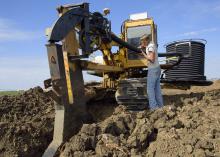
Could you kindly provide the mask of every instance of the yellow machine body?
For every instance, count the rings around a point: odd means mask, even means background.
[[[104,59],[104,64],[107,65],[111,65],[118,66],[124,69],[120,73],[120,79],[124,79],[129,77],[129,72],[127,72],[131,69],[136,69],[147,68],[148,62],[147,60],[142,54],[133,52],[128,49],[124,47],[120,47],[120,46],[113,42],[107,46],[103,47],[102,51],[103,53],[104,58],[106,58],[109,60],[105,61]],[[127,20],[122,24],[123,29],[120,35],[120,38],[125,41],[137,47],[140,45],[139,40],[140,42],[140,37],[144,35],[145,34],[150,34],[152,42],[154,42],[157,46],[157,27],[152,18],[144,18],[146,19],[131,20]],[[114,87],[116,87],[117,83],[118,80],[108,76],[108,73],[103,73],[103,84],[105,88]],[[119,48],[118,52],[114,53],[111,52],[110,49],[113,46],[119,46]],[[131,38],[132,36],[136,36],[133,42]],[[112,64],[108,63],[111,61]],[[140,33],[135,33],[138,32]]]

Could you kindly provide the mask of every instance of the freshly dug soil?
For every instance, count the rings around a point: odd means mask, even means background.
[[[20,157],[41,156],[44,151],[52,139],[53,132],[54,114],[54,108],[53,103],[51,99],[45,96],[42,89],[40,87],[36,87],[25,92],[17,96],[4,96],[0,97],[0,156],[9,157],[16,157],[16,156]]]
[[[177,90],[163,90],[165,107],[152,111],[130,112],[125,110],[124,106],[118,106],[113,97],[113,93],[109,92],[107,95],[103,96],[104,91],[98,92],[93,88],[86,88],[88,110],[91,114],[93,118],[93,123],[88,124],[84,124],[80,131],[59,148],[58,156],[67,157],[93,156],[98,157],[117,156],[121,157],[134,156],[139,157],[143,156],[168,157],[184,156],[189,157],[215,156],[220,157],[220,81],[216,81],[211,87],[195,87],[190,90],[185,91]],[[42,155],[44,151],[51,141],[53,133],[54,110],[53,102],[43,92],[41,88],[37,87],[27,91],[19,96],[6,96],[0,97],[0,156],[19,156],[25,157],[33,156],[37,157]]]
[[[125,110],[123,106],[116,107],[112,115],[104,120],[97,123],[89,124],[84,124],[80,132],[63,145],[60,156],[70,157],[77,156],[112,157],[110,156],[121,157],[138,156],[161,157],[175,157],[179,156],[192,157],[220,156],[220,89],[212,91],[205,93],[192,93],[189,95],[184,95],[184,94],[172,96],[165,96],[166,103],[170,100],[177,99],[178,104],[168,105],[160,109],[153,111],[129,112]]]

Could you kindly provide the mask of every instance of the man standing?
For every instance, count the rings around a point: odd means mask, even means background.
[[[163,106],[163,100],[161,92],[160,82],[160,78],[161,70],[159,63],[158,58],[157,48],[153,42],[151,42],[150,35],[145,35],[141,37],[141,48],[144,49],[146,48],[146,54],[143,50],[142,53],[144,56],[148,61],[148,67],[147,86],[147,90],[149,102],[150,109],[153,110],[155,109]]]

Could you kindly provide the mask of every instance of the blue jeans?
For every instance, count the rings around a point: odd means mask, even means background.
[[[147,86],[147,90],[149,102],[149,105],[150,109],[154,110],[155,109],[163,106],[163,100],[161,91],[160,82],[160,77],[161,71],[160,67],[156,67],[158,68],[152,68],[148,69]]]

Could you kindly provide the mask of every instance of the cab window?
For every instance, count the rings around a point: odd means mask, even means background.
[[[144,35],[145,34],[151,34],[151,27],[150,25],[146,25],[144,26],[140,26],[127,28],[127,42],[132,45],[136,47],[139,47],[140,45],[140,37]],[[128,59],[130,60],[134,60],[143,58],[143,56],[139,55],[136,53],[128,49],[127,51],[128,53]]]

